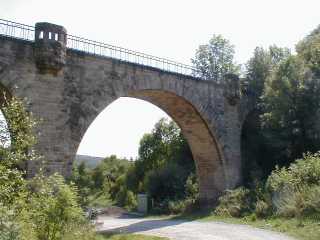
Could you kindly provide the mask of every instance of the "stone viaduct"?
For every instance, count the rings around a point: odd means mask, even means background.
[[[200,198],[204,201],[215,201],[223,190],[241,185],[241,127],[247,111],[246,102],[241,96],[239,86],[239,79],[233,75],[226,76],[225,85],[203,80],[192,76],[192,68],[168,60],[155,57],[69,35],[63,27],[48,23],[38,23],[34,27],[3,20],[0,23],[0,81],[4,89],[14,96],[27,99],[29,111],[42,120],[37,129],[38,139],[37,149],[46,159],[45,168],[48,174],[58,172],[66,176],[70,174],[78,146],[86,130],[99,113],[112,102],[120,97],[131,97],[145,100],[159,107],[172,117],[180,127],[190,146],[195,162],[200,183]],[[29,162],[28,171],[31,176],[39,167],[37,162]]]

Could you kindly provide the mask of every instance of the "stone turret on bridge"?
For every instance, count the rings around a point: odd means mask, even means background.
[[[42,119],[38,127],[38,140],[37,149],[44,157],[47,174],[58,172],[66,176],[70,175],[74,158],[82,138],[91,123],[104,108],[120,97],[133,97],[147,101],[159,107],[172,117],[179,126],[188,142],[194,158],[200,185],[200,198],[205,202],[215,202],[224,189],[237,187],[242,181],[240,144],[243,115],[239,85],[237,76],[229,75],[225,87],[210,81],[205,81],[193,76],[195,69],[189,66],[153,56],[135,52],[130,50],[69,35],[64,27],[48,23],[38,23],[34,27],[3,20],[0,20],[0,82],[12,95],[27,99],[30,104],[28,106],[35,116]],[[28,168],[29,175],[35,174],[40,165],[35,162],[30,162]],[[14,34],[8,34],[10,29],[15,29]]]
[[[65,66],[66,62],[67,36],[67,32],[65,28],[61,26],[44,22],[35,24],[35,42],[34,47],[35,59],[38,69],[43,73],[48,71],[53,73],[57,73],[59,71]]]

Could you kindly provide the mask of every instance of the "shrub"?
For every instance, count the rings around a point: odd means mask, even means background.
[[[123,205],[123,198],[121,196],[125,193],[122,191],[124,191],[126,184],[125,186],[126,176],[124,175],[122,175],[118,177],[115,182],[110,184],[110,193],[111,199],[116,201],[118,204]]]
[[[288,217],[294,217],[298,218],[305,217],[313,217],[320,218],[320,153],[311,154],[309,153],[302,159],[297,160],[287,168],[276,168],[271,174],[267,181],[267,188],[272,196],[272,202],[277,215]]]
[[[298,159],[287,168],[277,168],[272,172],[267,181],[267,189],[273,193],[278,193],[282,191],[282,189],[287,189],[291,187],[295,188],[296,187],[304,185],[316,185],[320,186],[320,152],[313,154],[307,153],[309,154],[304,155],[303,159]]]
[[[11,169],[4,166],[0,164],[0,204],[6,205],[7,206],[13,204],[16,200],[24,191],[25,186],[25,182],[23,178],[23,173],[15,168]]]
[[[78,205],[76,191],[73,187],[66,184],[61,176],[55,175],[47,178],[41,175],[27,182],[27,186],[29,191],[20,196],[15,198],[15,204],[5,206],[0,203],[0,239],[7,240],[56,240],[66,239],[94,240],[94,233],[91,226],[87,222],[81,209]]]
[[[64,236],[63,235],[63,240],[94,240],[96,239],[96,235],[92,228],[93,227],[88,224],[84,224],[84,223],[79,224],[79,222],[73,222],[75,223],[71,223],[66,226],[66,230]]]
[[[123,186],[119,189],[121,190],[116,194],[116,201],[119,206],[124,207],[128,210],[131,210],[136,208],[137,206],[137,201],[136,197],[132,191],[128,190],[127,189],[127,188]]]
[[[177,199],[183,199],[185,196],[185,187],[184,187],[187,176],[185,172],[175,164],[170,164],[160,169],[156,169],[149,172],[146,177],[145,181],[145,185],[148,193],[150,197],[154,199],[156,205],[166,199],[176,200]]]
[[[41,175],[29,181],[25,180],[25,172],[21,171],[26,167],[26,162],[39,158],[36,153],[32,150],[33,145],[36,141],[33,128],[36,123],[31,114],[26,111],[22,102],[14,98],[7,102],[2,109],[8,123],[4,128],[0,129],[0,240],[64,240],[71,239],[94,240],[94,233],[86,220],[82,211],[77,202],[78,199],[75,187],[66,185],[62,176],[55,175],[50,177],[45,177]],[[10,146],[6,146],[6,143],[10,137],[11,142]],[[8,133],[10,129],[10,135],[2,135]]]
[[[185,184],[185,194],[187,199],[191,199],[195,201],[198,199],[199,195],[199,188],[198,179],[196,175],[197,174],[191,173],[188,177]]]
[[[3,240],[36,240],[35,234],[33,230],[32,225],[27,221],[22,221],[23,218],[21,218],[22,214],[19,215],[16,209],[12,207],[8,207],[1,204],[0,207],[0,239]]]
[[[304,217],[315,217],[319,219],[320,215],[320,186],[299,186],[301,187],[289,188],[286,191],[282,190],[278,196],[274,201],[275,206],[277,215],[290,218],[293,217],[300,219]]]
[[[305,211],[303,212],[304,216],[306,216],[318,221],[320,220],[320,186],[312,186],[314,187],[309,187],[306,192],[307,194],[307,202]]]
[[[60,240],[67,236],[71,238],[72,235],[74,239],[80,234],[79,231],[89,238],[83,238],[84,239],[91,239],[90,228],[85,218],[82,210],[77,203],[78,198],[75,187],[72,185],[67,185],[64,181],[63,177],[57,174],[47,177],[40,174],[30,181],[28,185],[30,191],[26,205],[24,208],[29,210],[29,217],[34,226],[37,237],[40,240]],[[86,229],[84,234],[81,229]]]
[[[129,210],[135,209],[137,206],[137,198],[132,191],[127,190],[126,192],[125,207]]]
[[[252,208],[252,199],[250,195],[250,191],[249,190],[242,187],[239,188],[234,190],[227,190],[224,195],[219,198],[219,204],[216,209],[215,212],[217,215],[224,216],[238,217],[242,217],[249,213],[251,213],[250,212]]]
[[[186,200],[179,200],[175,201],[169,201],[168,204],[168,212],[171,214],[177,214],[185,212],[186,208],[187,202]]]
[[[272,209],[270,205],[266,201],[262,200],[258,200],[255,204],[255,215],[259,218],[264,218],[271,215],[272,213]]]

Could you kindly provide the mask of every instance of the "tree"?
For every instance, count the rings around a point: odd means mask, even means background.
[[[139,151],[139,155],[138,164],[142,163],[145,172],[155,169],[161,168],[170,163],[182,165],[190,171],[194,171],[194,163],[190,149],[179,128],[176,123],[172,121],[168,121],[168,119],[162,118],[156,123],[154,128],[151,133],[144,135],[140,142]]]
[[[280,62],[290,56],[290,50],[287,48],[281,48],[274,45],[265,50],[261,47],[256,47],[253,54],[253,57],[249,59],[246,65],[246,77],[248,92],[252,96],[258,101],[263,91],[265,82],[267,78],[271,73],[275,69],[276,69]]]
[[[320,146],[319,131],[317,124],[320,102],[320,84],[319,80],[314,78],[307,64],[305,64],[304,59],[299,56],[290,56],[287,60],[282,62],[277,70],[273,72],[266,82],[265,89],[262,99],[263,112],[262,119],[263,127],[268,130],[270,136],[274,140],[270,141],[278,151],[280,157],[277,162],[282,165],[287,165],[295,159],[301,157],[303,152],[318,150]]]
[[[2,108],[2,111],[5,118],[1,119],[0,124],[1,128],[0,133],[1,138],[0,155],[0,176],[2,176],[0,180],[0,204],[7,205],[11,204],[24,193],[25,184],[23,166],[25,167],[27,161],[34,159],[38,156],[34,153],[31,149],[35,142],[35,138],[33,134],[33,128],[36,122],[30,113],[25,110],[23,102],[13,97],[10,101],[8,100]],[[12,143],[8,146],[6,144],[9,140]]]
[[[304,59],[304,60],[306,64],[312,71],[315,76],[314,77],[319,79],[320,77],[320,24],[316,29],[311,32],[311,34],[310,34],[297,44],[297,45],[296,49],[299,56]]]
[[[38,157],[32,150],[32,148],[36,140],[33,134],[33,129],[35,122],[31,113],[26,111],[24,107],[24,103],[16,98],[13,98],[2,107],[3,113],[7,121],[6,129],[2,129],[5,134],[10,133],[11,146],[1,145],[0,147],[0,239],[17,240],[44,240],[73,239],[94,240],[94,233],[84,217],[82,210],[78,205],[77,190],[72,186],[65,184],[63,177],[56,175],[48,177],[41,174],[32,179],[26,179],[25,174],[24,163]]]
[[[92,179],[94,183],[94,187],[97,189],[101,189],[106,182],[115,182],[117,178],[125,173],[129,167],[130,164],[128,160],[124,159],[118,159],[116,155],[112,155],[108,157],[102,160],[102,161],[98,166],[93,169],[92,174]]]
[[[244,177],[244,182],[249,185],[253,183],[257,180],[265,179],[274,167],[277,161],[275,155],[277,145],[269,144],[278,139],[274,132],[262,127],[261,116],[265,112],[261,107],[261,98],[267,80],[273,72],[277,70],[281,62],[286,60],[290,55],[290,50],[286,48],[281,48],[274,45],[266,49],[259,47],[255,48],[253,55],[246,64],[245,90],[247,95],[255,104],[255,109],[249,113],[243,125],[241,142]],[[274,141],[271,135],[275,138]]]
[[[234,61],[234,46],[230,44],[231,43],[220,35],[213,35],[208,44],[200,45],[196,51],[195,58],[191,60],[193,64],[196,69],[195,76],[199,77],[203,79],[212,81],[221,82],[225,74],[230,73],[238,73],[240,69],[239,65],[236,65]]]
[[[94,233],[90,225],[88,225],[83,212],[78,203],[77,188],[72,184],[67,184],[62,176],[55,174],[48,177],[40,173],[28,182],[28,188],[30,189],[27,196],[28,201],[26,201],[24,208],[28,209],[28,221],[33,222],[33,229],[38,240],[50,240],[73,239],[94,240]]]
[[[174,199],[172,200],[183,199],[185,196],[185,184],[189,173],[186,173],[186,170],[180,166],[176,164],[169,164],[159,169],[154,169],[150,171],[145,179],[145,183],[148,194],[152,197],[156,205],[167,199]]]
[[[144,135],[140,142],[139,151],[139,161],[144,162],[145,170],[149,170],[159,168],[163,166],[166,162],[171,160],[173,152],[171,148],[171,142],[178,142],[180,137],[180,130],[176,124],[172,121],[168,122],[168,119],[162,118],[156,123],[154,128],[152,132]]]
[[[184,198],[186,195],[186,182],[189,175],[195,172],[195,167],[191,152],[186,140],[183,137],[181,131],[175,122],[163,118],[158,121],[151,133],[148,133],[144,135],[140,142],[139,153],[139,158],[134,162],[134,167],[130,168],[126,175],[125,184],[128,189],[136,193],[143,191],[147,191],[155,200],[155,204],[158,205],[164,201],[170,199],[174,200]]]
[[[6,101],[2,109],[3,114],[5,118],[0,121],[1,130],[0,131],[2,145],[0,147],[0,157],[3,161],[1,163],[6,165],[9,167],[14,167],[21,166],[25,167],[26,163],[31,160],[38,158],[32,150],[32,148],[36,142],[36,139],[34,135],[34,126],[36,125],[36,121],[33,117],[31,113],[26,110],[22,101],[17,99],[13,97],[12,99]],[[5,143],[10,141],[11,145],[7,147]]]
[[[82,207],[87,205],[89,200],[88,198],[94,186],[92,179],[92,174],[89,168],[86,166],[85,162],[81,162],[79,165],[74,164],[71,177],[68,180],[76,185],[78,189],[78,193],[80,198],[79,201]]]

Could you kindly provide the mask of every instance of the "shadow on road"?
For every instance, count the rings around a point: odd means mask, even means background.
[[[104,230],[105,229],[99,230],[97,231],[100,233],[134,233],[144,231],[152,230],[171,226],[175,226],[189,221],[183,220],[164,220],[158,219],[160,220],[156,220],[152,219],[154,220],[143,220],[139,222],[133,223],[126,226]],[[128,216],[122,216],[119,218],[123,218],[132,219],[132,217]]]

